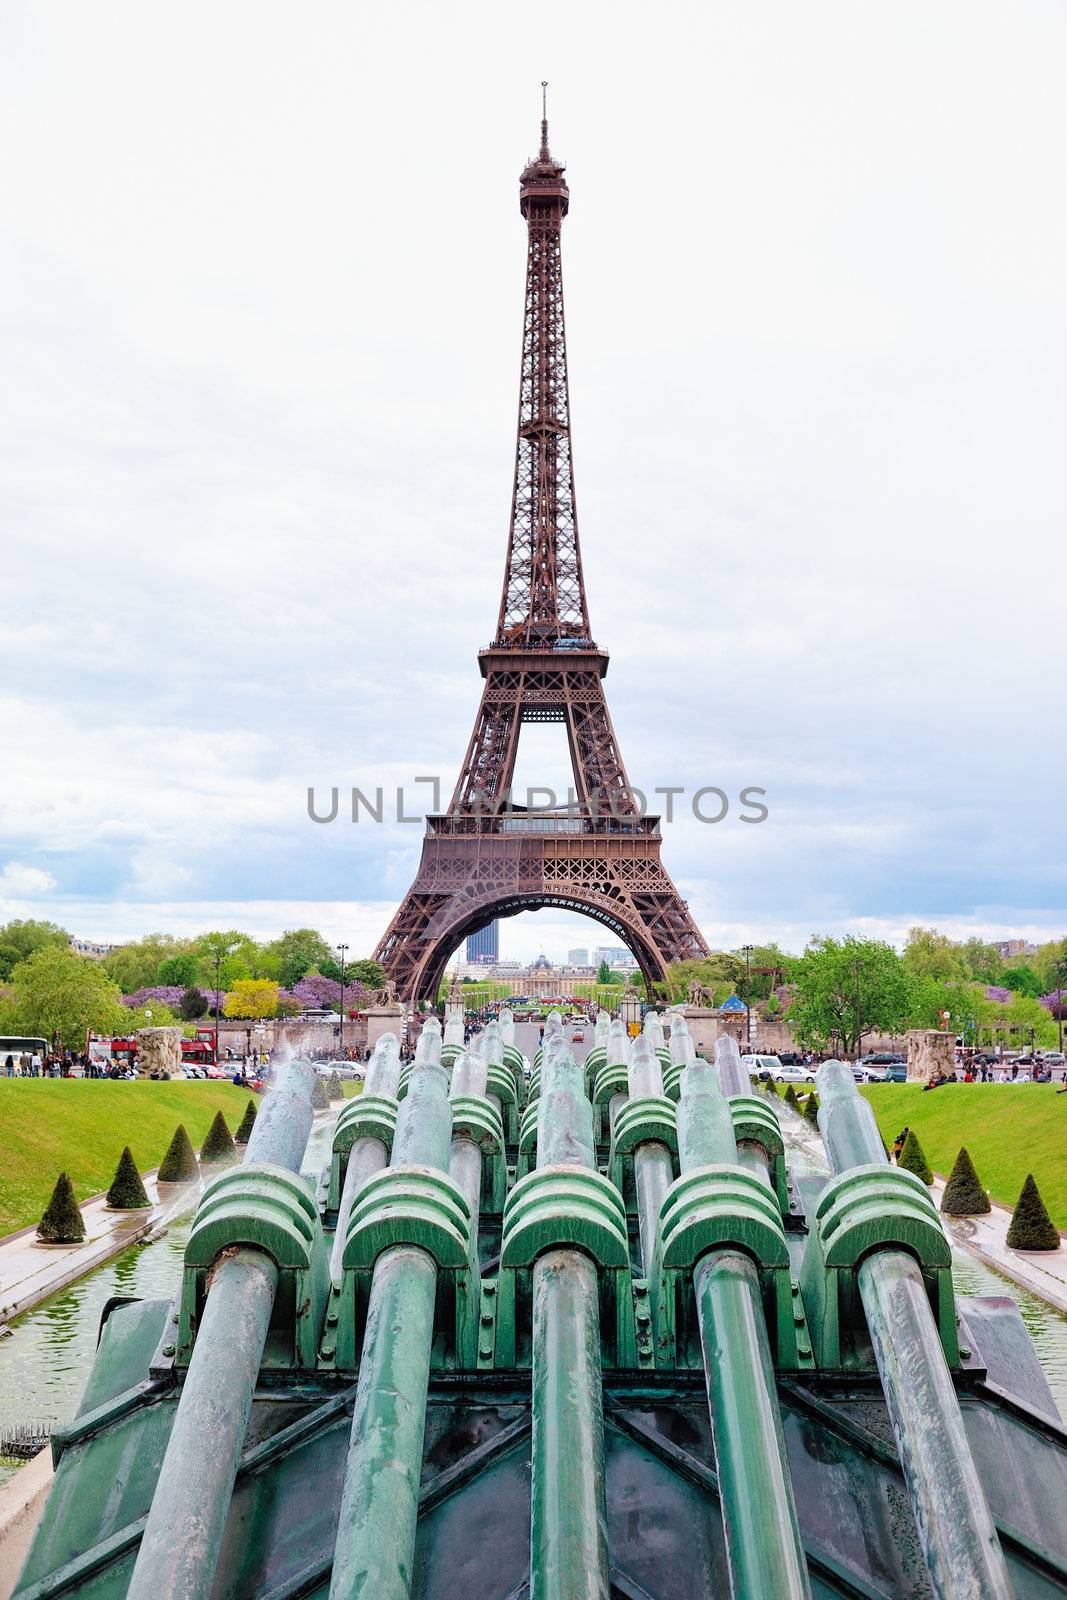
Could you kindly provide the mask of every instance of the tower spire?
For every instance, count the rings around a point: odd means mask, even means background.
[[[541,134],[541,145],[539,156],[540,161],[550,161],[551,157],[548,142],[547,97],[548,80],[542,80],[542,111]]]

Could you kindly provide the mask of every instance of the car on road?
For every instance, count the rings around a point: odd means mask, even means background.
[[[815,1078],[812,1069],[803,1065],[784,1065],[777,1055],[755,1054],[742,1056],[742,1065],[748,1070],[750,1077],[756,1077],[761,1081],[815,1083]]]
[[[579,1030],[577,1029],[571,1033],[571,1043],[584,1043],[585,1037],[584,1030]]]
[[[858,1082],[867,1082],[906,1081],[906,1063],[904,1057],[896,1052],[873,1052],[856,1060],[852,1068],[854,1079]]]

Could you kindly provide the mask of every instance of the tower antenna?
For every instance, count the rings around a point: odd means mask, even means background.
[[[548,84],[547,80],[542,80],[542,108],[541,141],[540,159],[545,160],[550,158],[548,142],[547,99],[547,90]]]

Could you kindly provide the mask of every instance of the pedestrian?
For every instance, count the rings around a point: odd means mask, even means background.
[[[6,1056],[5,1067],[6,1076],[10,1078],[14,1076],[14,1059],[10,1053]]]
[[[891,1154],[894,1160],[898,1161],[910,1130],[907,1124],[898,1134],[894,1140],[892,1145]]]

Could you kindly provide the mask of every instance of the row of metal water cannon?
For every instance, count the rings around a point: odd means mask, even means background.
[[[439,1263],[427,1249],[386,1242],[374,1257],[329,1595],[404,1600],[411,1592]],[[560,1206],[554,1232],[532,1261],[532,1372],[531,1593],[535,1600],[607,1599],[610,1592],[602,1410],[601,1302],[596,1261],[559,1229]],[[133,1600],[196,1600],[210,1592],[278,1280],[277,1267],[259,1250],[229,1251],[214,1273],[130,1588]],[[706,1248],[692,1271],[733,1595],[741,1600],[811,1593],[786,1454],[758,1268],[743,1248]],[[935,1595],[1010,1597],[1012,1590],[973,1462],[920,1270],[912,1256],[889,1249],[872,1253],[859,1267],[858,1284]],[[678,1179],[666,1139],[644,1138],[632,1150],[643,1274],[655,1278],[664,1234],[686,1184],[740,1193],[758,1212],[776,1209],[768,1153],[752,1140],[737,1147],[730,1098],[752,1094],[734,1042],[721,1040],[714,1065],[696,1056],[683,1018],[673,1015],[668,1050],[655,1017],[631,1045],[619,1023],[599,1028],[607,1065],[620,1072],[607,1114],[613,1131],[637,1103],[668,1103],[676,1091]],[[450,1085],[437,1022],[425,1024],[412,1068],[402,1070],[395,1041],[382,1042],[368,1070],[365,1094],[399,1101],[391,1143],[370,1136],[352,1146],[342,1199],[347,1218],[390,1173],[461,1195],[477,1235],[484,1153],[463,1103],[499,1116],[489,1072],[502,1069],[501,1030],[491,1025],[476,1049],[456,1052]],[[536,1166],[511,1191],[509,1210],[523,1187],[605,1204],[585,1070],[573,1059],[559,1014],[549,1016],[529,1087],[536,1114]],[[885,1147],[847,1068],[833,1062],[820,1069],[820,1125],[834,1172],[886,1165]],[[246,1159],[298,1171],[311,1121],[309,1069],[295,1063],[261,1113]],[[352,1231],[339,1215],[337,1238]]]

